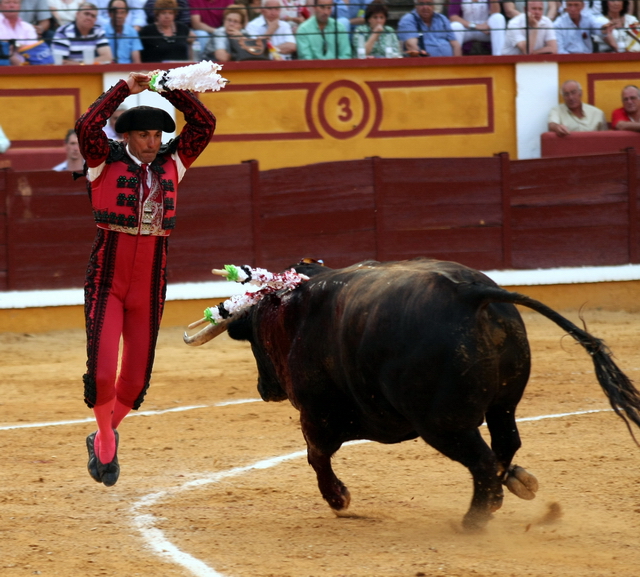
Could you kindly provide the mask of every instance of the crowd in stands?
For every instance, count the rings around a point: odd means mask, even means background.
[[[640,25],[634,13],[640,9],[640,0],[564,0],[560,1],[414,0],[413,10],[406,10],[393,28],[386,0],[92,0],[0,0],[0,65],[64,63],[120,63],[194,61],[209,59],[219,61],[422,57],[473,54],[511,55],[549,53],[640,52]]]

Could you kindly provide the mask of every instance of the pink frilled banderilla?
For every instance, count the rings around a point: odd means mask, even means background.
[[[293,268],[281,273],[273,273],[261,268],[253,268],[247,265],[240,266],[232,265],[225,265],[224,270],[213,269],[211,273],[225,277],[230,281],[254,285],[258,287],[256,291],[248,291],[241,295],[235,295],[217,306],[205,309],[204,318],[191,324],[188,328],[194,328],[207,322],[215,325],[230,317],[236,316],[254,305],[267,295],[284,290],[290,290],[310,279],[305,275],[297,273]]]

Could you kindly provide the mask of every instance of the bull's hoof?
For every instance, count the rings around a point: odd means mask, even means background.
[[[332,510],[338,515],[342,512],[346,511],[350,504],[350,494],[347,488],[344,485],[340,485],[340,494],[335,494],[330,497],[326,499]]]
[[[488,513],[483,513],[474,510],[470,510],[465,515],[462,522],[463,530],[468,533],[476,533],[482,531],[486,526],[488,522],[493,516]]]
[[[538,490],[538,482],[535,476],[531,474],[521,467],[516,465],[510,466],[504,483],[509,491],[518,497],[525,500],[530,500],[534,499]]]

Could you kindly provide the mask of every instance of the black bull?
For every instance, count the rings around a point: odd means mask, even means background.
[[[259,372],[258,389],[265,402],[288,399],[300,412],[301,425],[308,449],[308,460],[315,471],[322,496],[336,512],[347,508],[350,499],[348,490],[334,474],[329,460],[345,441],[363,439],[392,444],[419,437],[445,455],[467,467],[473,478],[473,497],[463,522],[466,528],[482,527],[503,502],[503,484],[522,498],[533,498],[537,489],[537,479],[511,462],[521,443],[514,416],[530,374],[530,351],[523,321],[514,304],[525,305],[548,318],[570,334],[591,355],[598,380],[617,415],[640,426],[640,393],[617,367],[603,342],[536,300],[500,288],[484,274],[455,263],[418,259],[404,262],[365,262],[335,271],[313,263],[294,267],[312,278],[294,289],[266,297],[244,314],[208,331],[214,336],[226,328],[231,338],[250,341]],[[484,441],[478,429],[486,419],[491,438],[491,449]]]

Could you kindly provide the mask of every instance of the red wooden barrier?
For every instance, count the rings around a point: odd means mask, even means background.
[[[588,157],[574,157],[511,162],[511,208],[512,214],[513,264],[514,268],[531,268],[561,266],[610,265],[629,263],[631,259],[629,252],[628,188],[627,153]]]
[[[555,158],[510,162],[506,153],[492,158],[430,159],[372,159],[328,163],[260,172],[255,161],[229,166],[195,168],[188,171],[181,185],[177,224],[169,249],[169,283],[212,280],[210,269],[228,263],[250,264],[278,270],[304,257],[320,258],[334,268],[369,259],[388,260],[427,256],[458,261],[479,269],[524,268],[640,263],[640,163],[633,148],[622,153],[583,157]],[[22,290],[81,287],[95,230],[83,180],[73,183],[69,173],[0,171],[0,202],[6,197],[6,215],[0,206],[0,290]]]
[[[565,137],[560,137],[551,131],[541,134],[541,154],[542,158],[551,157],[583,156],[590,154],[602,154],[619,152],[633,146],[640,153],[640,133],[631,131],[623,131],[608,130],[595,132],[574,132]]]

